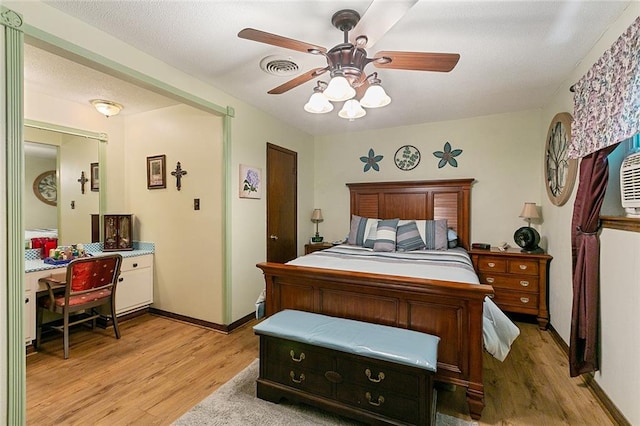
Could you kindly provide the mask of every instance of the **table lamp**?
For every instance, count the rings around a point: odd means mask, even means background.
[[[316,235],[311,238],[312,243],[319,243],[323,241],[323,237],[319,234],[318,228],[318,224],[323,221],[323,219],[321,209],[314,209],[311,217],[311,221],[316,224],[316,230],[315,234]]]
[[[527,227],[520,227],[514,234],[514,239],[517,245],[521,247],[521,252],[528,253],[543,253],[543,249],[538,246],[540,239],[540,235],[535,229],[530,227],[531,220],[540,218],[537,208],[535,203],[525,202],[519,217],[526,219],[528,223]]]

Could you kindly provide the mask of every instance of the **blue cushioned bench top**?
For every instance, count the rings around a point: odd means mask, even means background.
[[[355,354],[371,358],[417,367],[435,372],[437,367],[437,348],[440,338],[425,333],[399,328],[293,310],[284,310],[269,317],[254,327],[254,332],[258,334],[286,339]]]

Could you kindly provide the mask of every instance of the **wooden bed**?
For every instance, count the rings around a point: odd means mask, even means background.
[[[273,263],[259,263],[258,267],[263,271],[266,283],[265,311],[268,316],[285,309],[294,309],[410,329],[440,336],[436,380],[465,387],[471,418],[479,419],[484,406],[483,367],[483,334],[482,329],[484,296],[493,294],[492,286],[315,268]],[[457,231],[460,246],[468,248],[470,243],[470,202],[472,179],[348,184],[350,192],[351,213],[364,217],[387,219],[391,218],[410,219],[447,219],[449,227]]]

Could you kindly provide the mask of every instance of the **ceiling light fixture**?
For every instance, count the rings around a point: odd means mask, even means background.
[[[333,104],[331,104],[323,92],[326,90],[327,85],[324,81],[319,81],[317,85],[314,89],[314,92],[307,103],[304,106],[305,111],[316,114],[320,114],[327,113],[333,110],[334,108]]]
[[[111,116],[117,115],[124,107],[120,104],[106,100],[94,99],[89,102],[96,108],[99,113],[103,114],[107,118]]]

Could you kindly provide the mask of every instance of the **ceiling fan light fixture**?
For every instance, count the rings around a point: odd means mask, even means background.
[[[327,87],[324,91],[324,95],[328,100],[336,102],[344,101],[352,98],[356,95],[356,91],[350,84],[346,78],[342,75],[338,74],[331,79]]]
[[[387,105],[391,102],[391,98],[387,94],[382,86],[378,84],[373,84],[366,90],[365,94],[360,101],[361,106],[368,108],[378,108],[383,107]]]
[[[346,101],[343,107],[339,113],[338,112],[339,117],[353,121],[358,118],[360,118],[366,115],[366,111],[363,109],[358,101],[354,99],[351,99]]]
[[[333,110],[334,108],[333,104],[331,104],[324,94],[320,92],[314,92],[311,96],[308,102],[304,106],[304,110],[310,113],[319,114],[327,113]]]
[[[94,99],[89,102],[96,108],[96,110],[100,113],[107,117],[113,116],[119,114],[124,107],[120,104],[106,100]]]

